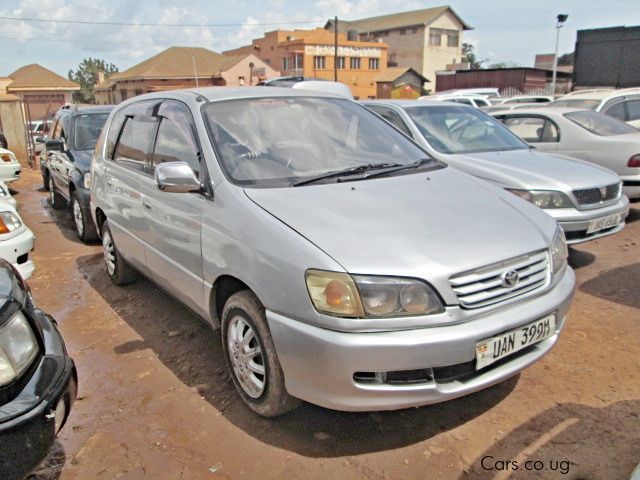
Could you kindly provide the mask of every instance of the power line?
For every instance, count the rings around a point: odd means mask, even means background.
[[[120,26],[137,26],[152,27],[207,28],[253,26],[268,26],[281,25],[318,23],[323,21],[323,19],[279,22],[240,23],[212,24],[171,24],[149,23],[117,22],[111,22],[84,20],[61,20],[38,18],[0,16],[0,20],[50,23],[73,24],[101,25]]]

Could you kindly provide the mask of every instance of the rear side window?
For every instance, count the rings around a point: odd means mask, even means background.
[[[138,164],[142,166],[146,163],[153,133],[155,125],[153,118],[149,118],[142,115],[136,115],[132,116],[127,116],[118,141],[115,151],[115,160],[117,161]]]
[[[180,161],[186,162],[199,177],[200,172],[199,149],[195,136],[195,129],[192,116],[186,107],[178,102],[166,101],[160,106],[157,116],[160,123],[155,144],[153,159],[154,166],[160,163]]]
[[[387,121],[400,130],[404,133],[411,137],[413,137],[409,129],[398,113],[397,113],[390,108],[381,106],[373,105],[369,105],[368,107]]]
[[[619,102],[605,109],[603,113],[618,119],[622,121],[626,121],[626,114],[625,107],[623,102]]]
[[[637,133],[639,130],[631,126],[612,117],[602,114],[590,111],[577,111],[564,114],[565,117],[587,130],[597,135],[604,136],[611,136],[629,133]]]
[[[530,143],[534,143],[557,142],[559,138],[558,132],[556,127],[553,123],[546,119],[541,117],[530,117],[519,116],[515,117],[507,117],[503,118],[503,123],[512,131],[522,139]]]
[[[640,119],[640,99],[632,99],[627,104],[627,108],[628,116],[627,121],[635,121]]]
[[[109,159],[113,159],[116,144],[124,122],[126,118],[122,110],[115,114],[110,124],[107,137],[105,151],[105,158]]]

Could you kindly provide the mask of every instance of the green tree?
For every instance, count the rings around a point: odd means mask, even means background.
[[[74,81],[80,85],[81,89],[73,93],[73,100],[77,103],[95,103],[95,93],[94,89],[96,84],[99,83],[99,72],[103,72],[105,80],[112,74],[118,72],[118,68],[114,64],[108,63],[101,59],[88,57],[84,59],[79,65],[77,71],[69,70],[68,77],[70,80]]]
[[[467,62],[470,63],[470,70],[476,70],[482,68],[482,64],[487,60],[478,60],[476,56],[475,49],[474,45],[469,43],[462,43],[462,54],[466,59]]]

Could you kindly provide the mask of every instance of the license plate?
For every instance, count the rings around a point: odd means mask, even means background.
[[[548,316],[523,326],[500,335],[483,341],[476,345],[476,370],[481,369],[497,361],[523,349],[531,345],[546,339],[554,335],[556,323],[556,315],[555,313]]]
[[[589,234],[605,229],[613,227],[617,225],[621,222],[621,214],[615,214],[608,216],[602,218],[591,220],[588,225],[587,234]]]

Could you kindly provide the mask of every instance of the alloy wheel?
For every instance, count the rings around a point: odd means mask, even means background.
[[[49,187],[50,201],[52,205],[53,205],[55,201],[55,197],[54,184],[52,179],[50,175],[49,177]]]
[[[230,321],[227,333],[228,352],[232,367],[235,377],[245,393],[250,397],[256,399],[260,397],[265,390],[267,378],[264,355],[263,357],[262,347],[254,330],[246,321],[242,316],[236,315]]]
[[[84,233],[84,225],[82,213],[80,205],[78,201],[74,200],[73,203],[72,210],[77,232],[80,237],[82,237]]]
[[[107,269],[110,275],[114,275],[115,271],[115,249],[109,231],[104,231],[102,243],[104,258]]]

